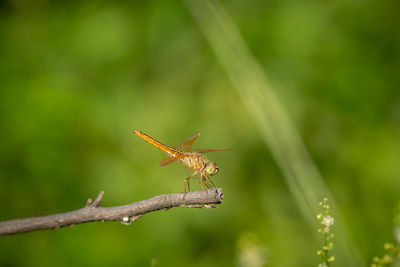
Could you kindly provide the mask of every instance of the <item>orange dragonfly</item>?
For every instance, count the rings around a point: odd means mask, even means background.
[[[203,154],[208,152],[221,151],[226,151],[230,149],[216,149],[212,150],[208,149],[196,150],[196,152],[191,152],[192,147],[195,142],[200,135],[199,132],[190,137],[174,148],[165,145],[159,142],[151,137],[140,131],[134,130],[134,133],[141,138],[163,151],[169,155],[169,157],[161,160],[160,166],[164,166],[173,162],[176,161],[182,162],[187,168],[193,171],[191,175],[185,179],[184,184],[184,191],[186,195],[186,184],[190,192],[190,185],[189,180],[197,174],[200,174],[200,185],[204,188],[205,185],[208,188],[215,188],[215,185],[209,177],[216,175],[219,169],[215,162],[209,161]]]

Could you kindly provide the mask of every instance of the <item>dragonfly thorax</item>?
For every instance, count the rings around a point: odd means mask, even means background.
[[[178,160],[185,164],[188,168],[195,170],[203,170],[207,165],[208,160],[200,153],[196,152],[185,152],[185,155],[181,158]]]

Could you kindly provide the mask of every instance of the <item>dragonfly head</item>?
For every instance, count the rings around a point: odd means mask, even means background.
[[[209,162],[205,168],[205,171],[207,175],[213,176],[218,173],[219,168],[218,167],[215,162]]]

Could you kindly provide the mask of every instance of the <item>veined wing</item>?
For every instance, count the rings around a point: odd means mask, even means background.
[[[160,162],[160,166],[164,166],[169,164],[179,159],[180,157],[181,159],[181,156],[177,156],[175,157],[169,157],[161,160]]]
[[[226,149],[196,149],[195,151],[199,153],[203,153],[201,154],[210,152],[223,151],[229,151],[230,149],[228,148]]]
[[[191,151],[193,145],[197,139],[200,135],[200,132],[198,132],[196,133],[185,140],[181,143],[175,147],[175,149],[180,151],[187,152]]]

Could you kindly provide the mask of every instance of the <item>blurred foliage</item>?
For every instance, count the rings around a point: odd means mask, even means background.
[[[177,209],[146,215],[130,226],[114,223],[93,223],[52,231],[41,231],[0,238],[0,266],[150,266],[254,266],[254,261],[271,266],[316,266],[320,259],[314,254],[321,241],[299,211],[276,164],[264,144],[252,120],[182,1],[125,2],[85,1],[12,0],[0,2],[0,220],[42,215],[82,208],[88,197],[95,197],[101,189],[105,191],[103,206],[124,204],[160,194],[182,191],[186,172],[177,164],[160,168],[157,161],[163,157],[161,153],[132,134],[132,130],[138,129],[169,145],[175,145],[198,130],[203,134],[196,143],[197,148],[232,148],[229,152],[212,153],[208,157],[219,164],[220,172],[212,179],[225,193],[225,203],[214,210]],[[381,245],[392,236],[392,210],[399,198],[400,174],[398,165],[400,154],[400,31],[398,24],[399,1],[252,1],[222,1],[239,28],[252,52],[278,87],[278,93],[296,124],[348,224],[354,242],[367,262],[381,250]],[[191,189],[200,189],[194,182]]]

